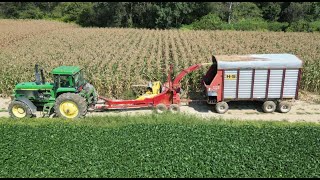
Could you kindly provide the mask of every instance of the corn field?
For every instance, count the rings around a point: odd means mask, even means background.
[[[76,25],[44,20],[0,20],[0,60],[1,64],[0,75],[0,94],[7,96],[11,94],[16,82],[35,81],[34,72],[34,64],[39,64],[45,70],[47,81],[52,81],[49,73],[53,68],[63,65],[77,65],[83,67],[86,79],[95,86],[99,94],[111,98],[125,98],[127,92],[132,91],[132,84],[142,84],[156,80],[165,81],[170,64],[174,64],[174,71],[175,75],[192,64],[211,62],[211,55],[234,54],[286,53],[291,53],[296,55],[304,61],[304,65],[301,88],[305,90],[320,93],[320,33],[305,33],[237,31],[192,31],[170,30],[131,29],[121,28],[82,28]],[[198,91],[200,86],[200,80],[208,67],[204,67],[198,71],[194,72],[183,79],[182,86],[185,92]]]

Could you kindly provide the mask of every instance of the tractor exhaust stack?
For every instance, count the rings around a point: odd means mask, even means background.
[[[42,82],[42,84],[45,84],[45,79],[42,67],[40,70]]]
[[[36,64],[35,67],[35,72],[36,84],[39,85],[41,84],[39,71],[38,66],[38,64]]]

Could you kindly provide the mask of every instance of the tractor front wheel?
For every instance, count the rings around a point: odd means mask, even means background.
[[[85,116],[87,112],[87,108],[88,110],[86,99],[77,94],[71,93],[64,93],[57,97],[54,109],[57,116],[60,117],[71,119],[76,118],[81,118]]]
[[[33,115],[31,110],[28,106],[28,105],[20,101],[17,101],[15,100],[11,102],[8,109],[9,113],[12,118],[31,118]]]

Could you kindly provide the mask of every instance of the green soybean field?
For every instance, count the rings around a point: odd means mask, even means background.
[[[152,114],[137,116],[121,116],[89,117],[80,120],[42,119],[37,118],[16,120],[5,118],[0,118],[0,131],[1,135],[0,146],[1,151],[0,160],[0,177],[87,177],[320,177],[320,125],[315,123],[304,123],[243,121],[214,119],[205,120],[195,116],[164,114]]]

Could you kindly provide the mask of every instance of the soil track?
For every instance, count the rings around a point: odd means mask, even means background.
[[[263,113],[261,107],[262,103],[256,102],[229,102],[229,110],[224,114],[218,114],[213,111],[213,106],[208,105],[203,103],[191,103],[188,105],[181,105],[181,112],[186,114],[190,114],[205,118],[215,117],[225,119],[252,120],[282,121],[295,122],[313,122],[320,123],[320,104],[316,102],[312,102],[303,100],[299,100],[294,102],[291,110],[289,113],[280,113],[276,112],[269,114]],[[101,112],[89,112],[86,116],[93,116],[116,115],[128,115],[149,114],[153,112],[152,109],[131,109],[129,110],[109,110]],[[0,117],[9,117],[8,112],[2,112],[7,110],[10,100],[9,98],[0,98]],[[41,117],[40,111],[38,114],[37,112],[37,117]]]

